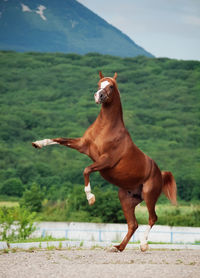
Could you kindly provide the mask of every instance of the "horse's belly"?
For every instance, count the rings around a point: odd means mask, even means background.
[[[127,164],[125,163],[121,164],[119,163],[118,165],[110,169],[105,169],[107,170],[100,171],[100,173],[103,177],[105,179],[109,182],[120,187],[130,189],[134,187],[134,185],[142,184],[144,182],[146,175],[146,170],[143,164],[139,165],[131,163]]]

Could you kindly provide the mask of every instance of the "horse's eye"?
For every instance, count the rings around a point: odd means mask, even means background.
[[[110,88],[113,89],[113,85],[110,85]]]

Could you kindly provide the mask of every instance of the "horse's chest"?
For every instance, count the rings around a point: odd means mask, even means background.
[[[95,140],[91,141],[91,142],[89,146],[89,155],[93,160],[97,160],[100,155],[101,157],[101,155],[103,152],[103,146],[102,142],[99,142],[98,140]]]
[[[97,160],[98,158],[99,157],[107,151],[108,148],[109,150],[109,142],[102,136],[98,136],[94,138],[92,138],[94,139],[90,141],[89,148],[89,155],[93,160]]]

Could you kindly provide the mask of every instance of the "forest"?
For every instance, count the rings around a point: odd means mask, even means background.
[[[119,74],[117,80],[121,98],[125,124],[135,144],[156,161],[161,170],[172,171],[177,183],[179,201],[194,203],[200,201],[200,143],[200,61],[181,61],[165,58],[149,58],[141,56],[133,58],[123,58],[95,53],[91,53],[84,55],[53,53],[18,53],[10,51],[0,51],[0,200],[16,200],[36,211],[51,215],[52,211],[58,210],[62,220],[81,220],[123,222],[123,216],[117,196],[117,188],[109,184],[97,173],[91,174],[91,184],[93,191],[96,195],[97,201],[93,208],[88,206],[84,191],[83,169],[91,163],[89,158],[71,149],[61,146],[50,146],[39,150],[32,147],[31,142],[45,138],[66,137],[80,137],[97,116],[100,110],[100,106],[95,104],[93,95],[96,90],[99,77],[97,71],[101,70],[105,76],[113,76],[115,71]],[[161,197],[160,202],[164,202],[165,198]]]

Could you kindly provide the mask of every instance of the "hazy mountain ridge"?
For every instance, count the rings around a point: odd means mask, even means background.
[[[61,0],[58,2],[51,0],[6,0],[0,2],[0,34],[1,38],[0,45],[0,49],[13,50],[22,52],[27,51],[58,52],[86,54],[84,53],[97,52],[104,54],[109,54],[119,56],[130,56],[132,57],[140,55],[148,56],[152,57],[152,55],[136,44],[127,36],[78,2],[74,0]]]

